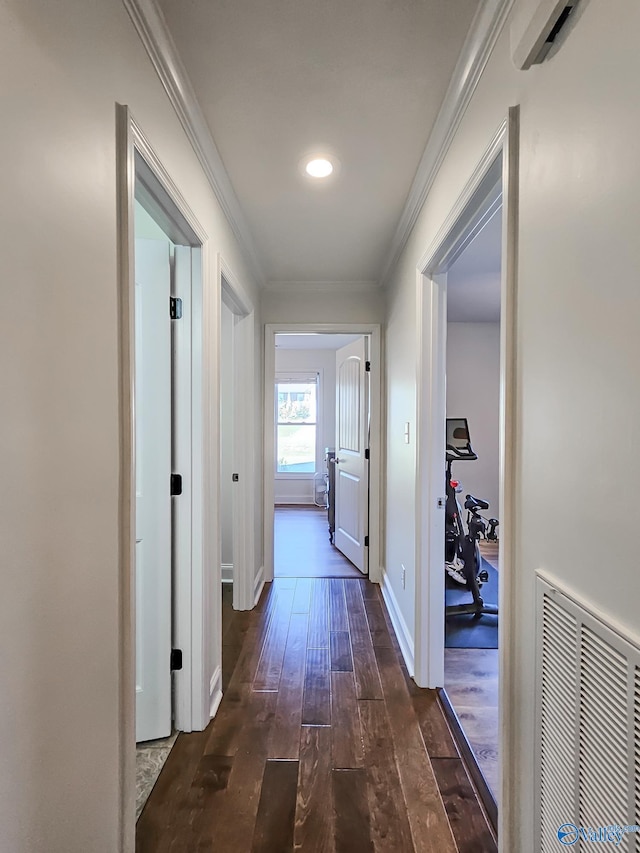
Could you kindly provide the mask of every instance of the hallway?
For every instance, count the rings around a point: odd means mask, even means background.
[[[216,851],[223,853],[306,851],[345,853],[372,851],[455,853],[487,853],[497,850],[463,767],[433,691],[419,690],[407,674],[378,588],[364,580],[279,578],[266,588],[255,611],[233,612],[225,595],[223,638],[224,697],[217,715],[205,732],[180,735],[137,825],[137,850],[141,853]]]

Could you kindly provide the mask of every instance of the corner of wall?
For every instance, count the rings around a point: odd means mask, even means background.
[[[209,695],[209,715],[210,719],[214,718],[216,714],[222,698],[222,671],[220,666],[217,666],[210,680]]]
[[[263,590],[265,584],[264,573],[264,566],[262,565],[258,571],[255,578],[254,585],[254,606],[257,605]]]

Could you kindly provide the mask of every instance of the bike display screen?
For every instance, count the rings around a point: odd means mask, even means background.
[[[446,421],[446,445],[447,451],[451,453],[450,459],[466,459],[473,460],[477,458],[471,446],[468,424],[466,418],[448,418]]]
[[[446,444],[458,450],[467,450],[470,440],[467,418],[446,419]]]

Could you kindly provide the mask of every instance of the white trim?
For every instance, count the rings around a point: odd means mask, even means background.
[[[173,538],[173,613],[174,621],[172,641],[183,653],[183,668],[173,674],[173,707],[175,728],[180,731],[191,731],[193,726],[192,701],[192,604],[193,598],[192,569],[192,542],[195,534],[192,511],[194,503],[202,500],[201,491],[196,487],[194,495],[193,472],[199,478],[202,466],[201,448],[192,442],[192,425],[202,418],[202,409],[195,413],[192,396],[195,378],[194,367],[201,380],[202,367],[193,356],[192,331],[202,321],[201,304],[197,291],[201,290],[201,281],[194,281],[191,266],[193,248],[176,245],[175,250],[172,294],[182,299],[183,309],[182,319],[172,325],[173,367],[173,438],[172,471],[182,473],[184,483],[183,494],[172,500]]]
[[[136,744],[135,739],[135,575],[135,431],[133,417],[134,379],[134,289],[131,284],[135,269],[134,250],[134,196],[135,166],[131,118],[128,108],[118,104],[116,108],[116,161],[118,228],[118,276],[119,394],[120,461],[118,530],[119,534],[119,605],[118,609],[119,661],[119,699],[118,742],[119,788],[118,833],[120,853],[135,853]]]
[[[500,476],[502,485],[499,508],[501,527],[500,543],[499,626],[499,705],[500,803],[498,829],[500,851],[516,850],[519,839],[516,786],[519,770],[517,762],[518,738],[515,723],[515,701],[512,687],[516,682],[516,660],[512,650],[516,647],[515,573],[517,538],[516,520],[517,484],[517,443],[519,414],[517,396],[518,365],[517,360],[517,287],[519,183],[519,107],[511,107],[508,112],[503,155],[503,210],[500,349],[501,353],[501,467]]]
[[[215,716],[223,696],[222,687],[222,670],[220,665],[218,665],[215,670],[210,680],[209,689],[209,718],[211,719]]]
[[[373,582],[380,582],[380,556],[382,552],[383,532],[383,517],[381,508],[383,457],[382,342],[380,324],[320,324],[291,323],[285,324],[265,324],[264,388],[264,551],[264,574],[266,583],[272,581],[274,576],[274,516],[275,420],[274,416],[275,400],[275,336],[280,333],[310,332],[366,335],[370,335],[370,405],[371,409],[370,438],[369,564],[370,568],[369,579]]]
[[[385,571],[381,568],[381,591],[406,665],[410,676],[413,677],[415,669],[414,662],[414,641],[399,606],[392,587],[389,582]]]
[[[255,394],[245,392],[254,388],[255,380],[254,362],[255,322],[254,306],[243,285],[219,252],[218,257],[218,283],[220,298],[218,309],[218,366],[222,363],[220,324],[221,320],[221,302],[225,303],[234,314],[233,343],[233,418],[234,430],[232,470],[240,476],[238,482],[233,484],[232,514],[233,560],[233,607],[237,610],[253,609],[254,603],[252,586],[256,562],[254,529],[255,501],[254,485],[255,481]]]
[[[257,605],[263,590],[265,584],[264,575],[264,566],[261,566],[255,578],[254,583],[254,606]]]
[[[507,130],[506,118],[501,124],[479,161],[449,214],[432,241],[417,263],[417,267],[420,272],[427,271],[438,265],[446,266],[451,262],[450,257],[462,236],[463,230],[459,225],[462,215],[490,172],[492,166],[501,155]],[[491,189],[493,180],[489,180],[487,190]],[[459,233],[454,233],[457,226]]]
[[[123,0],[124,5],[188,138],[237,241],[258,282],[263,283],[262,274],[251,235],[235,192],[197,98],[190,79],[180,57],[161,10],[153,0]]]
[[[420,418],[418,426],[416,560],[416,681],[420,686],[442,687],[444,668],[444,633],[439,626],[443,607],[443,580],[442,555],[428,545],[441,513],[436,500],[443,478],[444,414],[446,410],[443,369],[446,341],[446,310],[443,306],[446,283],[446,259],[455,242],[463,238],[465,227],[470,224],[471,206],[485,193],[487,176],[496,157],[501,151],[503,212],[501,299],[500,405],[500,478],[501,486],[499,512],[501,535],[499,604],[499,718],[501,763],[499,825],[499,850],[515,850],[517,835],[514,781],[517,777],[513,704],[515,621],[513,568],[515,564],[516,441],[517,428],[516,303],[518,172],[518,107],[513,107],[485,153],[434,242],[421,259],[417,271],[418,327],[419,352],[417,381],[418,413],[428,410],[428,417]]]
[[[445,419],[434,417],[434,413],[446,411],[446,275],[429,278],[418,269],[416,300],[417,334],[418,347],[416,417],[415,548],[415,680],[420,687],[436,688],[444,685],[444,610],[445,590],[444,567],[439,571],[430,571],[430,566],[438,563],[438,555],[443,556],[445,530],[443,502],[437,499],[444,497],[444,467]],[[424,362],[431,367],[425,374]],[[430,533],[423,537],[425,525]]]
[[[487,0],[481,4],[473,20],[456,65],[441,107],[432,129],[413,182],[387,255],[388,259],[383,269],[380,281],[383,286],[388,283],[458,128],[512,7],[515,0]]]
[[[222,563],[221,566],[221,579],[222,583],[233,583],[234,578],[233,576],[234,568],[234,564]]]

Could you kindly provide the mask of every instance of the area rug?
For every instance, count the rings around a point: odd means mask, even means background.
[[[485,614],[478,619],[474,619],[472,615],[465,614],[445,618],[445,648],[498,648],[498,616]],[[482,558],[482,567],[489,573],[489,580],[481,586],[481,594],[485,603],[498,604],[498,572],[488,561]],[[455,605],[469,603],[473,600],[469,591],[446,576],[445,600],[447,605]]]

